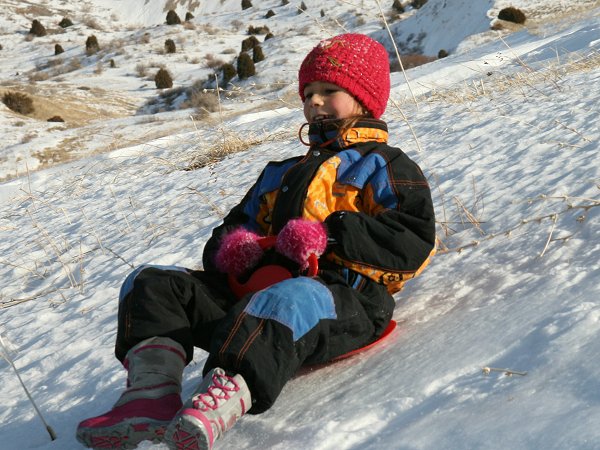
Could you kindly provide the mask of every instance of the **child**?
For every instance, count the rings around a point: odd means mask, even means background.
[[[429,187],[419,167],[400,150],[387,145],[387,125],[379,119],[386,107],[390,88],[388,55],[383,46],[365,35],[345,34],[321,42],[307,56],[299,69],[299,91],[309,129],[310,147],[306,155],[268,164],[250,191],[215,230],[204,248],[202,272],[176,267],[142,266],[129,276],[121,289],[115,354],[128,371],[128,385],[111,411],[79,423],[76,437],[89,448],[132,448],[143,440],[164,440],[171,449],[213,449],[213,443],[245,413],[261,414],[273,404],[285,384],[303,364],[323,363],[376,340],[391,320],[394,307],[393,293],[423,268],[434,251],[435,233],[434,215]],[[200,386],[184,405],[180,397],[183,367],[192,360],[194,346],[209,352]]]

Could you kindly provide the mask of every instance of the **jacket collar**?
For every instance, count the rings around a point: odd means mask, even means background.
[[[358,143],[369,142],[376,142],[387,143],[388,135],[387,124],[380,120],[368,118],[361,118],[353,127],[340,134],[339,130],[342,120],[332,120],[316,122],[309,125],[309,141],[311,146],[326,147],[331,149],[340,150],[350,147]]]

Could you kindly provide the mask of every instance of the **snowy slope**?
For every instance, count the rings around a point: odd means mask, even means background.
[[[419,53],[431,56],[437,55],[439,51],[443,49],[450,53],[454,53],[459,44],[464,40],[472,35],[480,34],[490,29],[490,20],[488,13],[494,4],[494,0],[489,0],[474,2],[467,0],[456,0],[452,1],[445,1],[427,2],[415,15],[414,11],[404,20],[398,21],[389,26],[401,54],[410,53]],[[373,35],[380,41],[385,43],[391,51],[392,48],[387,30],[383,30]]]
[[[561,2],[519,1],[537,19],[536,28],[501,34],[485,30],[464,40],[457,37],[455,54],[407,72],[392,74],[392,100],[384,117],[390,125],[392,144],[400,146],[420,164],[430,179],[437,213],[440,251],[425,272],[397,295],[399,330],[383,345],[367,353],[300,376],[290,382],[273,408],[260,416],[246,416],[225,437],[216,449],[404,450],[413,449],[600,449],[600,339],[600,266],[598,130],[600,16],[588,1],[562,18],[560,26],[543,27],[542,10],[553,11]],[[305,1],[313,17],[300,16],[274,0],[243,14],[237,0],[205,15],[220,32],[217,37],[200,33],[201,15],[194,12],[197,29],[180,31],[186,51],[214,52],[240,43],[246,30],[233,31],[231,21],[248,13],[254,26],[270,7],[278,12],[279,22],[267,22],[279,37],[269,47],[256,79],[239,84],[239,97],[224,102],[223,122],[215,112],[208,120],[191,121],[189,109],[150,116],[134,115],[140,105],[155,93],[150,84],[128,75],[144,55],[175,31],[157,25],[164,12],[148,14],[146,23],[156,39],[116,57],[118,73],[93,74],[94,64],[65,75],[60,83],[49,79],[34,84],[40,91],[84,85],[97,90],[80,92],[92,105],[95,93],[106,115],[82,125],[53,125],[0,110],[0,168],[22,176],[0,183],[0,329],[24,381],[58,438],[52,443],[7,362],[0,359],[0,450],[80,448],[73,435],[78,421],[109,409],[123,387],[125,373],[113,357],[118,288],[132,268],[146,262],[200,267],[203,244],[229,208],[237,203],[267,161],[304,152],[295,135],[303,119],[293,85],[298,63],[321,35],[341,31],[320,17],[318,9],[336,10],[351,30],[371,32],[381,28],[376,13],[365,14],[360,22],[349,18],[360,2]],[[41,50],[15,34],[15,23],[22,29],[32,18],[24,14],[18,18],[2,18],[1,75],[5,87],[19,64],[34,66]],[[35,146],[62,145],[68,137],[77,142],[79,159],[33,172]],[[100,23],[109,22],[111,14],[128,23],[137,23],[133,2],[95,3],[64,2],[63,9],[87,9]],[[195,159],[224,142],[230,145],[248,143],[246,149],[194,171],[183,170]],[[189,394],[197,384],[206,355],[199,350],[184,376],[184,392]],[[179,56],[171,64],[182,85],[193,81],[200,64],[189,65]],[[121,36],[143,35],[143,30],[103,31],[109,39]],[[443,9],[444,0],[430,0],[417,14]],[[492,370],[486,376],[484,366],[528,373],[523,376]],[[31,162],[30,171],[14,168],[17,158]],[[144,443],[139,448],[165,450],[165,445]],[[458,21],[458,17],[438,15],[430,20]],[[25,143],[21,134],[36,131],[38,136]],[[501,3],[494,3],[486,16],[487,24]],[[442,39],[431,31],[432,49]],[[75,42],[89,33],[82,27]]]

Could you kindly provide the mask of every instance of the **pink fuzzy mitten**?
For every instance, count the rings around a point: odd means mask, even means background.
[[[260,236],[243,228],[238,228],[226,234],[222,239],[220,246],[215,256],[215,263],[218,270],[236,277],[242,274],[247,270],[255,266],[263,255],[263,250],[259,244]]]
[[[288,258],[298,263],[302,270],[308,268],[308,260],[310,255],[314,254],[318,257],[324,252],[327,246],[327,235],[325,227],[321,222],[313,222],[302,219],[291,219],[278,234],[275,246],[276,250]]]

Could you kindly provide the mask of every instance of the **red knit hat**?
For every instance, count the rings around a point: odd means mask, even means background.
[[[302,63],[299,72],[299,95],[305,101],[304,90],[305,86],[311,82],[318,81],[333,83],[345,89],[354,97],[377,119],[382,115],[385,110],[390,90],[390,74],[388,54],[384,47],[378,42],[365,35],[359,34],[344,34],[321,41],[306,57]]]

